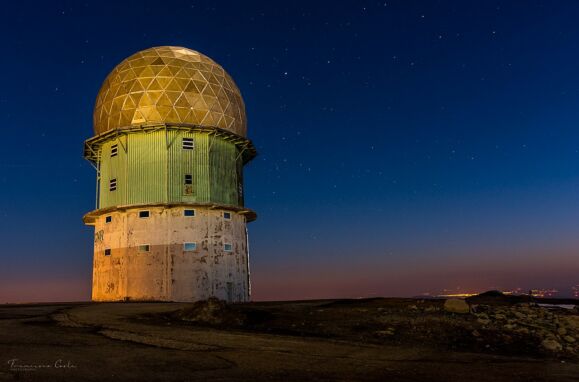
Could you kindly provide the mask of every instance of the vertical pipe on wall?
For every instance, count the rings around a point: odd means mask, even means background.
[[[129,163],[128,156],[128,134],[125,135],[126,138],[124,150],[125,152],[124,156],[125,172],[124,177],[124,181],[126,184],[125,188],[124,201],[126,203],[129,197],[129,189],[130,185],[129,178],[129,166],[128,161]]]
[[[246,250],[246,263],[247,283],[247,295],[248,301],[250,300],[251,296],[251,280],[250,275],[249,254],[249,246],[248,233],[247,224],[247,220],[244,216],[245,224],[245,230]]]
[[[95,205],[95,209],[99,209],[100,199],[100,187],[101,183],[100,162],[100,158],[102,151],[102,147],[100,147],[98,151],[97,158],[96,157],[97,163],[96,165],[97,169],[97,175],[96,190]]]
[[[170,169],[169,162],[169,149],[167,133],[167,126],[168,125],[164,124],[165,138],[165,144],[166,142],[165,149],[165,203],[169,203],[169,179],[171,178],[169,174]]]

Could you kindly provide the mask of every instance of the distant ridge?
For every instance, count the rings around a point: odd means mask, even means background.
[[[579,305],[579,299],[568,298],[535,297],[527,295],[508,295],[496,290],[491,290],[474,296],[468,297],[465,300],[470,304],[497,305],[511,305],[521,303],[564,304],[575,305]]]

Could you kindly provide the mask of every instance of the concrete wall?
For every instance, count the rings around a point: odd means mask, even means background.
[[[153,207],[146,209],[151,212],[149,218],[139,218],[139,209],[117,210],[109,214],[99,216],[95,222],[94,258],[92,300],[97,301],[136,300],[192,301],[214,297],[233,302],[247,301],[249,297],[248,254],[245,216],[234,212],[203,207],[176,207],[172,208]],[[185,252],[182,245],[187,242],[197,243],[197,250]],[[195,209],[195,217],[184,217],[184,209]],[[149,245],[150,251],[144,252],[139,250],[139,245]],[[225,243],[232,244],[231,253],[224,250]],[[224,219],[224,211],[231,214],[231,220]],[[105,223],[106,216],[111,216],[111,223]],[[110,249],[110,255],[105,255],[105,249]]]

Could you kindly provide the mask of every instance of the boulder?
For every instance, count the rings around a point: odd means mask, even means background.
[[[563,348],[561,344],[554,339],[553,338],[549,338],[542,341],[542,345],[545,349],[549,351],[556,352],[561,351]]]
[[[444,308],[447,312],[463,314],[470,313],[470,307],[468,303],[464,300],[462,299],[447,299],[444,304]]]
[[[222,325],[228,325],[237,326],[243,324],[246,318],[245,315],[234,310],[224,301],[213,297],[206,300],[194,302],[185,308],[175,312],[174,314],[177,319],[203,325],[217,326]]]

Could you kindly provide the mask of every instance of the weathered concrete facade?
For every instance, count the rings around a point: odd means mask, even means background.
[[[214,297],[231,302],[249,301],[250,295],[247,223],[256,219],[255,213],[244,206],[243,167],[256,156],[256,149],[246,135],[245,107],[239,90],[226,72],[215,62],[200,53],[182,47],[157,47],[138,52],[122,62],[108,76],[99,92],[93,117],[95,136],[85,141],[84,156],[96,169],[96,209],[83,216],[84,223],[95,228],[92,300],[97,301],[193,301]]]
[[[232,211],[211,209],[204,207],[143,207],[116,211],[99,216],[95,221],[94,259],[92,299],[96,301],[138,300],[189,301],[204,299],[212,296],[231,302],[247,301],[249,297],[249,274],[247,250],[246,216]],[[139,217],[142,212],[148,212],[149,217]],[[185,211],[194,211],[192,216],[186,216]]]

